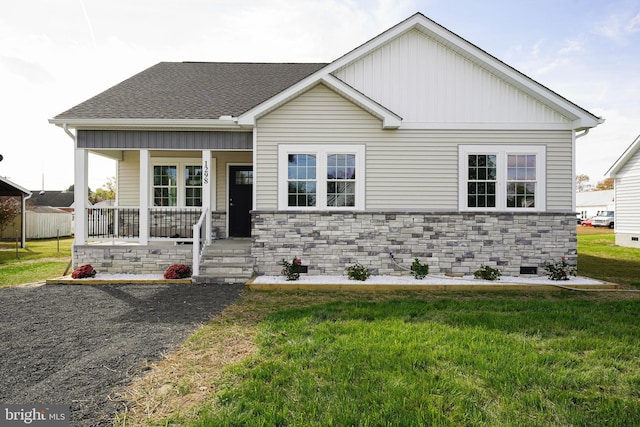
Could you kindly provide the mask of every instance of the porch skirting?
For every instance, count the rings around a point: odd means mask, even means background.
[[[405,275],[410,274],[396,265],[390,257],[390,251],[398,263],[409,269],[415,257],[429,265],[431,273],[450,273],[473,274],[482,264],[500,268],[504,275],[520,276],[522,267],[533,267],[539,276],[543,274],[542,264],[547,261],[559,261],[564,257],[568,263],[575,265],[577,261],[575,213],[517,213],[399,212],[282,212],[253,211],[253,242],[252,253],[258,274],[278,275],[282,267],[278,264],[283,258],[289,261],[294,257],[301,257],[303,265],[308,265],[308,274],[343,275],[347,266],[358,263],[367,267],[373,275]]]
[[[191,265],[193,256],[193,246],[189,244],[161,244],[144,246],[136,245],[74,245],[73,252],[73,268],[85,264],[91,264],[99,273],[118,274],[122,273],[133,274],[162,274],[171,264],[182,264]]]

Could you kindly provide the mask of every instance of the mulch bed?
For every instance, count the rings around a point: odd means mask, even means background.
[[[32,288],[0,288],[0,402],[20,404],[36,403],[45,404],[69,404],[71,408],[71,426],[110,426],[116,412],[124,410],[125,404],[119,396],[119,391],[135,376],[143,373],[148,362],[159,360],[187,338],[201,324],[206,322],[236,300],[243,289],[243,285],[195,284],[121,284],[90,286],[49,285]]]

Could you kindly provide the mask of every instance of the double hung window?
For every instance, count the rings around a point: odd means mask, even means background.
[[[202,165],[187,164],[186,162],[176,162],[162,161],[153,165],[152,170],[152,202],[154,206],[202,206]]]
[[[459,147],[459,206],[460,210],[515,210],[525,210],[540,211],[545,210],[546,190],[545,177],[546,152],[544,146],[488,146],[471,145]]]
[[[364,146],[351,146],[335,145],[319,146],[279,145],[279,209],[320,209],[325,210],[356,209],[360,210],[364,208],[364,177],[365,151]]]

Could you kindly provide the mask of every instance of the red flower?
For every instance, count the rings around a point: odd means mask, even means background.
[[[295,264],[300,264],[302,263],[301,259],[297,258],[295,258],[294,261]]]
[[[71,277],[74,279],[78,279],[91,277],[95,277],[96,273],[97,273],[95,270],[90,264],[86,264],[75,269],[73,272]]]
[[[173,264],[165,271],[164,276],[165,279],[181,279],[191,277],[192,271],[190,267],[186,265],[182,264]]]

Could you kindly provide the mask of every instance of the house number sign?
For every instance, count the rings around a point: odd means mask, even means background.
[[[209,182],[209,168],[208,161],[205,160],[204,162],[203,181],[204,184],[208,184]]]

